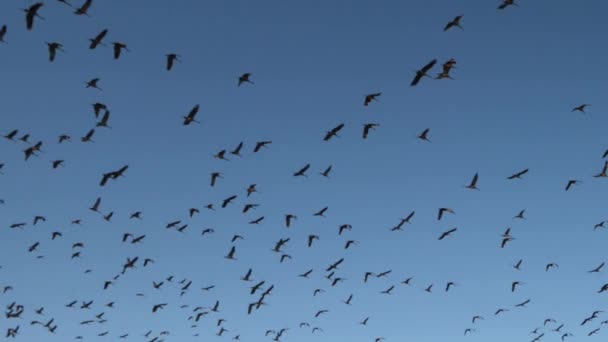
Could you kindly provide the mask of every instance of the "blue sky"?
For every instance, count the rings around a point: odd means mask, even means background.
[[[226,340],[240,334],[242,341],[265,341],[265,330],[287,328],[283,341],[372,341],[378,336],[390,341],[528,341],[546,318],[554,318],[574,335],[569,341],[600,340],[605,332],[586,338],[608,315],[580,328],[580,322],[594,311],[606,309],[604,295],[596,293],[608,279],[604,274],[586,273],[605,260],[605,230],[592,231],[595,224],[608,218],[604,202],[608,182],[591,176],[602,171],[605,142],[605,14],[608,5],[601,1],[519,1],[519,6],[497,11],[500,2],[426,0],[370,1],[94,1],[89,17],[77,16],[63,4],[47,0],[33,31],[26,31],[22,9],[34,1],[5,1],[0,4],[0,25],[8,25],[7,44],[0,45],[1,134],[15,129],[45,143],[39,157],[23,161],[24,142],[0,141],[0,196],[6,203],[0,206],[0,286],[13,286],[14,290],[0,296],[3,307],[15,301],[27,307],[22,319],[0,319],[1,331],[21,325],[19,339],[24,341],[102,340],[95,335],[109,330],[108,341],[128,332],[131,340],[142,340],[144,332],[170,331],[167,341],[219,340],[216,319],[225,318]],[[458,62],[451,81],[424,79],[417,87],[409,87],[416,70],[435,57],[440,64],[454,57]],[[254,280],[276,285],[265,307],[247,316],[250,284],[238,280],[251,267]],[[79,140],[96,123],[90,104],[100,101],[111,110],[110,129],[97,129],[91,144]],[[107,27],[106,43],[123,41],[131,50],[113,61],[111,45],[88,50],[88,39]],[[104,292],[103,283],[119,273],[127,257],[154,258],[156,264],[129,271]],[[194,306],[211,307],[219,299],[221,312],[208,314],[194,329],[187,319]],[[337,275],[347,280],[333,288],[324,277],[326,267],[340,258],[345,259]],[[125,177],[99,188],[100,175],[129,164]],[[243,140],[243,157],[222,161],[212,157],[222,149],[231,150]],[[284,251],[294,258],[279,264],[279,255],[270,251],[277,240],[291,238]],[[46,41],[62,42],[64,49],[52,64],[48,60]],[[111,224],[87,209],[100,195],[102,213],[115,212]],[[200,103],[199,125],[182,126],[182,117]],[[53,318],[59,326],[54,335],[28,322]],[[238,261],[225,260],[234,233],[246,238],[236,243]],[[95,300],[91,310],[64,308],[71,300]],[[417,213],[403,232],[388,231],[414,209]],[[121,243],[125,232],[147,236],[139,246]],[[463,15],[463,30],[441,31],[455,15]],[[342,122],[346,125],[338,138],[323,142],[324,133]],[[167,53],[179,53],[181,60],[170,73],[164,68]],[[391,276],[362,283],[364,271],[377,273],[391,269]],[[190,224],[183,234],[164,227],[174,219]],[[81,260],[69,260],[74,242],[85,242]],[[501,235],[508,226],[516,239],[501,250]],[[181,298],[177,280],[192,279],[192,288]],[[380,123],[365,141],[361,137],[363,123]],[[236,87],[239,74],[251,72],[254,83]],[[80,326],[103,311],[108,323]],[[383,92],[378,102],[362,106],[365,94]],[[283,215],[293,213],[299,218],[289,230],[283,226]],[[527,167],[531,171],[521,180],[507,181],[506,177]],[[436,221],[439,207],[451,207],[457,213]],[[176,280],[156,291],[151,284],[172,275]],[[291,175],[310,162],[309,178],[295,178]],[[463,188],[479,172],[479,192]],[[99,76],[101,91],[85,88],[85,82]],[[269,148],[252,154],[256,141],[271,140]],[[218,209],[222,200],[234,194],[239,196],[229,208]],[[245,203],[261,204],[252,214],[239,212]],[[208,182],[214,170],[224,175],[212,189]],[[441,242],[437,236],[455,226],[459,231]],[[247,199],[244,190],[254,182],[260,191]],[[584,115],[570,110],[582,103],[592,104]],[[569,178],[583,181],[568,192],[563,191]],[[415,138],[429,127],[431,144]],[[321,236],[311,249],[305,246],[309,234]],[[53,171],[50,161],[64,158],[65,166]],[[340,224],[352,224],[353,230],[337,236]],[[165,310],[151,314],[153,304],[170,303]],[[546,331],[545,341],[559,341],[559,333]],[[47,222],[31,226],[34,215],[45,215]],[[527,283],[514,293],[509,290],[513,280]],[[18,221],[29,223],[22,231],[7,228]],[[71,143],[57,144],[59,134],[70,134]],[[134,211],[143,211],[143,221],[128,220]],[[317,175],[333,164],[331,179]],[[328,205],[326,219],[311,215]],[[188,208],[200,208],[201,214],[188,219]],[[314,272],[307,281],[296,276],[312,268]],[[546,263],[559,263],[559,269],[544,272]],[[518,259],[524,259],[521,272],[511,268]],[[26,252],[34,242],[41,242],[37,253]],[[442,290],[450,280],[458,284],[447,293]],[[411,287],[398,284],[407,277],[414,277]],[[51,242],[52,231],[62,231],[63,237]],[[511,310],[502,316],[492,315],[499,307]],[[483,315],[486,321],[470,324],[474,315]],[[258,226],[247,224],[260,216],[266,219]],[[203,228],[214,228],[215,234],[200,236]],[[392,296],[378,293],[396,284]],[[525,208],[527,220],[512,219]],[[513,308],[530,297],[528,308]],[[465,328],[476,328],[476,333],[463,337]],[[346,240],[360,243],[344,251]],[[44,305],[44,318],[32,311]],[[353,293],[352,306],[341,303]],[[367,328],[357,323],[370,316]],[[298,328],[300,322],[309,322],[311,328]],[[313,298],[317,287],[327,292]],[[214,202],[217,211],[202,208]],[[116,309],[102,307],[115,300]],[[325,331],[311,335],[312,326]],[[69,224],[80,217],[83,226]],[[323,308],[330,313],[313,318]],[[199,288],[216,285],[209,293]],[[432,283],[434,293],[423,292]]]

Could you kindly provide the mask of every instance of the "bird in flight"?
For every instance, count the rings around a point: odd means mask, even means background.
[[[434,59],[428,63],[416,72],[416,74],[410,85],[415,86],[420,82],[423,77],[429,77],[428,73],[434,66],[437,62],[437,61],[438,60]]]
[[[35,18],[39,18],[44,20],[44,17],[40,16],[38,12],[42,8],[44,4],[41,2],[36,2],[28,8],[23,10],[26,14],[26,26],[27,30],[31,30],[33,29],[34,21]]]
[[[454,27],[459,27],[457,28],[463,29],[463,28],[460,23],[463,17],[463,15],[459,15],[455,17],[450,21],[448,22],[444,28],[444,32]]]
[[[374,93],[366,95],[364,101],[364,106],[368,106],[372,101],[378,101],[378,99],[376,99],[382,95],[381,91],[377,93]]]
[[[255,83],[251,81],[250,78],[252,74],[250,73],[245,73],[238,77],[238,82],[237,86],[239,87],[244,83],[248,83],[253,84]]]

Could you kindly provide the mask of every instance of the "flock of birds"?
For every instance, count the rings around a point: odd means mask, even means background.
[[[100,312],[81,321],[80,326],[100,327],[109,320],[110,313],[119,304],[112,301],[102,304],[89,300],[73,300],[65,303],[65,308],[26,307],[15,300],[6,304],[3,325],[8,324],[4,337],[18,338],[24,329],[42,329],[68,338],[70,331],[63,331],[61,322],[53,317],[53,312],[64,308],[86,310],[96,307]],[[340,287],[349,282],[361,282],[365,284],[374,279],[389,279],[394,270],[362,271],[360,280],[347,279],[339,273],[348,258],[344,256],[327,262],[326,267],[303,270],[297,277],[303,281],[321,272],[327,287],[314,289],[312,296],[320,296],[329,288]],[[222,302],[218,299],[205,306],[180,305],[188,313],[185,317],[193,329],[203,320],[214,320],[216,329],[215,335],[241,341],[238,327],[232,326],[222,310]],[[272,294],[282,283],[270,283],[255,274],[254,265],[249,265],[240,279],[246,286],[246,291],[252,300],[241,307],[248,315],[253,315],[273,304]],[[187,215],[191,219],[205,210],[210,213],[238,205],[242,214],[252,213],[262,205],[254,200],[259,186],[254,183],[245,187],[244,193],[228,195],[218,203],[211,203],[201,207],[188,208]],[[274,341],[288,341],[291,329],[309,329],[313,340],[322,339],[323,325],[321,318],[330,312],[331,308],[322,308],[294,326],[269,329],[259,335]],[[58,0],[51,4],[37,2],[24,9],[26,31],[36,30],[47,6],[61,5],[72,9],[75,15],[89,16],[94,0],[87,0],[79,4],[66,0]],[[116,268],[116,273],[99,285],[98,291],[106,291],[120,285],[120,279],[133,272],[144,272],[160,260],[135,255]],[[3,139],[8,142],[24,144],[23,159],[27,162],[39,157],[52,142],[33,139],[21,129],[14,128],[3,133]],[[554,335],[564,342],[574,336],[567,324],[548,317],[530,332],[532,342],[542,341]],[[410,86],[419,86],[428,79],[453,79],[451,73],[458,61],[452,58],[442,63],[439,71],[433,72],[438,62],[435,58],[416,71]],[[152,329],[146,332],[131,332],[117,333],[102,329],[91,336],[72,336],[78,340],[107,336],[111,340],[141,337],[150,342],[162,342],[170,339],[171,332]],[[95,121],[92,128],[79,137],[81,143],[93,142],[96,131],[110,127],[111,112],[108,104],[98,102],[91,105]],[[231,148],[218,151],[213,157],[220,161],[228,161],[249,151],[254,155],[273,146],[273,140],[260,140],[248,147],[243,141]],[[170,275],[152,283],[151,288],[158,290],[173,286],[182,298],[196,287],[192,280]],[[472,316],[469,326],[462,329],[464,335],[473,335],[482,321],[492,316],[499,316],[513,309],[526,307],[534,301],[531,297],[509,307],[501,307],[494,312]],[[579,327],[588,328],[587,336],[600,334],[602,326],[608,324],[608,315],[602,320],[603,311],[594,311],[580,321]],[[124,165],[99,174],[99,187],[105,187],[124,178],[128,174],[130,165]],[[246,235],[234,234],[226,247],[225,261],[246,265],[248,261],[239,259],[239,245]],[[269,245],[281,264],[297,256],[290,254],[287,249],[293,237],[281,237]],[[310,162],[293,169],[292,177],[309,177],[313,172],[326,178],[332,177],[332,164],[317,171],[312,171]],[[175,122],[184,126],[201,124],[199,117],[200,105],[196,104],[180,118],[176,116]],[[105,202],[101,196],[91,200],[89,211],[100,215],[105,222],[112,222],[114,211],[102,212]],[[46,222],[46,216],[36,215],[31,222],[21,221],[12,223],[8,228],[13,230],[26,229]],[[183,233],[191,227],[187,219],[174,219],[163,225],[165,229]],[[126,232],[120,238],[123,244],[146,244],[147,234]],[[379,291],[381,295],[390,295],[400,287],[411,287],[415,282],[414,277],[408,277]],[[64,51],[62,42],[47,42],[49,63],[55,62]],[[346,124],[341,123],[320,134],[320,139],[328,143],[339,137]],[[436,291],[450,292],[459,283],[447,281],[443,284],[425,284],[423,290],[429,293]],[[87,48],[93,50],[106,45],[108,30],[104,29],[92,37]],[[412,211],[387,230],[396,234],[413,222],[416,212]],[[70,260],[81,259],[88,241],[77,241],[72,244]],[[126,43],[114,40],[111,44],[114,59],[119,60],[129,49]],[[507,248],[515,238],[510,227],[497,239],[497,248]],[[235,87],[255,86],[253,74],[248,72],[236,77]],[[286,213],[281,219],[287,235],[297,223],[297,213]],[[178,53],[166,53],[165,71],[170,72],[182,59]],[[10,48],[10,29],[0,23],[0,48]],[[41,235],[39,240],[24,249],[41,259],[40,248],[49,242]],[[458,15],[445,24],[444,31],[463,29],[464,16]],[[362,124],[361,138],[366,140],[380,124],[375,122]],[[209,175],[209,187],[216,187],[224,178],[224,172],[212,171]],[[362,97],[362,106],[371,106],[382,97],[381,91]],[[468,190],[478,192],[480,175],[476,172],[464,186]],[[457,212],[453,208],[443,207],[437,209],[436,221],[440,221]],[[154,304],[148,312],[159,315],[166,307],[178,305],[167,301]],[[505,179],[513,181],[526,177],[530,169],[526,168],[514,172]],[[599,166],[594,178],[608,178],[608,160]],[[343,253],[350,251],[361,242],[346,237],[343,242]],[[457,228],[451,228],[438,235],[436,240],[446,240],[459,233]],[[356,228],[346,223],[336,228],[338,236],[343,237]],[[85,83],[86,88],[102,91],[100,78],[94,78]],[[583,182],[577,178],[564,181],[564,191],[569,191]],[[431,143],[431,130],[427,127],[416,136],[421,141]],[[310,233],[304,243],[312,249],[322,236]],[[73,136],[62,134],[57,136],[56,145],[73,143]],[[50,241],[69,238],[61,229],[51,232]],[[517,5],[514,0],[502,0],[497,10],[504,10]],[[144,210],[128,213],[130,220],[145,220]],[[325,206],[309,214],[315,217],[324,218],[329,208]],[[63,167],[67,161],[55,158],[49,162],[52,169]],[[514,280],[510,285],[511,292],[516,292],[527,283]],[[261,214],[247,222],[252,225],[262,224],[267,218]],[[554,272],[560,267],[556,262],[545,264],[544,272]],[[579,104],[570,111],[585,113],[591,104]],[[10,285],[3,285],[0,291],[4,297],[16,290]],[[351,305],[355,295],[350,292],[342,302],[346,305]],[[374,317],[368,316],[355,323],[365,327]],[[526,220],[526,210],[521,210],[513,219]],[[608,292],[608,282],[596,288],[598,293]],[[597,274],[603,270],[604,262],[588,272]],[[522,267],[523,259],[519,259],[513,266],[515,273]],[[222,284],[201,287],[206,294]],[[204,228],[200,235],[211,235],[216,231],[211,228]],[[10,166],[0,161],[0,175]],[[72,219],[71,225],[83,225],[83,219]],[[607,221],[601,221],[593,229],[602,229]],[[377,342],[389,340],[377,335],[373,340]],[[11,198],[2,198],[0,204],[5,204]],[[607,159],[607,150],[601,158]],[[88,268],[84,274],[94,272]],[[143,298],[145,293],[136,293]]]

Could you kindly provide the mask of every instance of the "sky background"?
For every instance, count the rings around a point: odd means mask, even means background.
[[[265,341],[265,330],[287,328],[282,341],[372,341],[378,336],[390,341],[527,341],[547,317],[566,324],[562,330],[574,334],[570,341],[603,340],[606,332],[587,338],[608,314],[580,328],[580,322],[594,311],[606,309],[606,296],[596,293],[608,279],[604,273],[586,273],[606,260],[606,233],[592,227],[608,217],[605,201],[608,181],[591,176],[601,171],[606,144],[606,55],[605,1],[519,1],[519,6],[497,11],[498,1],[457,0],[352,1],[193,1],[94,1],[89,17],[73,15],[73,10],[55,1],[46,0],[32,32],[26,31],[22,9],[34,1],[1,1],[0,25],[8,25],[7,44],[0,45],[0,134],[15,129],[45,143],[39,156],[23,161],[24,142],[0,141],[0,199],[0,286],[14,286],[14,290],[0,296],[2,307],[15,301],[27,307],[22,319],[0,318],[1,330],[21,325],[19,340],[25,341],[112,340],[128,332],[132,341],[142,340],[146,331],[170,331],[167,341],[227,340],[238,334],[243,341]],[[459,61],[450,81],[425,79],[416,87],[409,87],[416,70],[436,57],[439,65],[452,57]],[[254,280],[276,285],[265,307],[247,316],[247,304],[259,298],[248,294],[251,284],[238,280],[251,267]],[[100,101],[109,106],[111,129],[97,129],[92,144],[79,141],[96,122],[90,104]],[[102,283],[120,272],[127,256],[156,259],[156,264],[129,271],[104,292]],[[187,319],[195,306],[211,306],[220,299],[220,312],[207,315],[194,329]],[[346,259],[337,274],[347,281],[331,288],[324,268],[341,258]],[[129,165],[125,177],[99,188],[101,174]],[[212,158],[221,149],[231,150],[243,140],[243,156],[224,161]],[[280,255],[270,251],[277,240],[291,237],[284,251],[294,258],[279,264]],[[45,41],[61,41],[65,50],[50,64]],[[100,195],[102,213],[115,212],[111,224],[87,209]],[[53,318],[59,326],[54,336],[29,321]],[[182,126],[182,118],[198,103],[200,125]],[[106,45],[89,51],[88,40],[107,27]],[[113,61],[110,41],[126,42],[130,51]],[[238,194],[233,205],[211,212],[202,207]],[[125,232],[147,236],[141,245],[123,244],[120,239]],[[72,300],[94,300],[91,311],[63,307]],[[225,260],[234,233],[246,238],[236,243],[236,261]],[[324,133],[342,122],[346,125],[338,138],[323,142]],[[108,323],[83,326],[78,323],[104,311]],[[417,213],[402,233],[389,231],[413,210]],[[174,52],[182,57],[171,72],[165,71],[165,55]],[[392,269],[390,277],[362,282],[364,271],[377,273]],[[463,29],[441,30],[455,15],[463,15]],[[184,233],[165,229],[166,223],[177,220],[190,224]],[[85,242],[81,260],[69,260],[74,242]],[[516,239],[501,250],[501,235],[508,226]],[[181,298],[177,280],[192,279],[192,288]],[[380,123],[365,141],[361,137],[363,123]],[[251,72],[254,83],[236,87],[239,74]],[[299,217],[290,230],[283,226],[283,216],[291,212]],[[363,107],[365,94],[383,92],[378,102]],[[478,171],[480,192],[463,188]],[[506,177],[527,167],[531,171],[521,180],[508,181]],[[436,221],[439,207],[451,207],[457,213]],[[85,88],[85,82],[97,76],[103,91]],[[216,337],[218,318],[225,318],[226,337]],[[256,141],[271,140],[269,148],[252,154]],[[209,175],[216,170],[225,176],[211,189]],[[244,203],[260,203],[258,210],[242,215]],[[291,175],[310,162],[309,178]],[[171,275],[176,279],[157,290],[151,285]],[[255,182],[260,192],[246,199],[245,189]],[[455,226],[459,231],[441,242],[437,236]],[[584,115],[570,110],[582,103],[592,104]],[[321,235],[312,248],[305,247],[308,234]],[[565,193],[564,188],[570,178],[584,182]],[[547,331],[543,341],[559,341],[561,334]],[[428,127],[431,144],[415,137]],[[50,161],[64,158],[65,166],[53,171]],[[353,230],[337,236],[340,224],[352,224]],[[45,215],[47,222],[31,226],[34,215]],[[513,280],[527,283],[514,293],[509,290]],[[166,309],[152,315],[153,304],[169,303]],[[72,136],[71,143],[57,144],[60,133]],[[8,229],[10,223],[28,222],[23,230]],[[201,214],[188,219],[188,208],[201,208]],[[317,175],[333,164],[331,179]],[[311,215],[327,205],[326,219]],[[39,240],[39,252],[29,254],[27,248]],[[142,221],[128,219],[134,211],[142,211]],[[559,269],[545,272],[546,263],[559,263]],[[524,260],[521,272],[511,268],[519,258]],[[360,243],[344,251],[345,241],[352,239]],[[260,226],[247,224],[260,216],[266,217]],[[51,242],[52,231],[62,231],[63,237]],[[215,234],[200,236],[203,228],[215,228]],[[447,293],[443,289],[449,280],[458,284]],[[296,276],[312,268],[311,280]],[[413,277],[412,286],[398,285],[406,277]],[[525,208],[527,220],[512,219]],[[378,293],[395,284],[392,296]],[[44,305],[44,319],[32,311]],[[511,310],[503,315],[493,316],[499,307]],[[513,306],[531,298],[527,309]],[[472,326],[475,314],[487,318]],[[299,322],[310,322],[310,328],[298,328]],[[357,323],[370,316],[367,328]],[[324,332],[311,334],[312,327],[321,327]],[[342,303],[353,293],[352,306]],[[102,306],[115,300],[115,310]],[[327,293],[312,297],[318,287]],[[464,338],[465,328],[477,329]],[[330,313],[313,318],[323,308]],[[200,287],[216,285],[209,293]],[[79,217],[82,226],[69,224]],[[423,290],[434,283],[431,295]]]

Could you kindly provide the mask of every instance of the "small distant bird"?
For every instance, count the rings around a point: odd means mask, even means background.
[[[551,263],[547,264],[545,269],[547,270],[545,271],[549,271],[549,269],[554,268],[558,268],[559,266],[559,265],[554,263]]]
[[[602,171],[598,174],[593,176],[593,177],[598,178],[604,177],[608,177],[608,173],[607,175],[608,169],[608,161],[605,161]]]
[[[430,130],[429,128],[426,128],[423,132],[418,135],[417,138],[428,142],[432,142],[428,139],[428,135]]]
[[[416,72],[416,74],[410,85],[412,86],[416,86],[420,81],[423,77],[429,77],[427,73],[433,68],[437,61],[438,60],[434,59],[428,63]]]
[[[523,175],[524,175],[529,172],[529,169],[527,168],[510,176],[507,179],[511,180],[516,179],[521,179]]]
[[[86,88],[92,88],[97,89],[101,91],[102,90],[98,85],[100,78],[94,78],[87,82],[86,83]],[[96,115],[98,115],[98,113],[96,110]],[[104,110],[107,108],[103,108]]]
[[[511,6],[518,6],[515,2],[515,0],[503,0],[503,2],[498,7],[499,10],[503,10],[508,7]]]
[[[77,15],[84,15],[89,16],[88,11],[90,8],[92,4],[92,0],[86,0],[83,4],[83,5],[76,9],[74,13]]]
[[[55,169],[62,165],[64,162],[64,160],[54,160],[56,161],[52,161],[52,168]]]
[[[367,139],[369,132],[379,126],[379,124],[377,123],[367,123],[363,125],[363,133],[362,135],[363,139]]]
[[[322,172],[319,173],[324,177],[329,178],[329,175],[332,169],[332,165],[329,166]]]
[[[438,240],[442,240],[447,237],[451,235],[453,233],[457,231],[457,228],[454,228],[442,233],[438,239]]]
[[[58,51],[65,51],[63,50],[63,46],[61,43],[55,42],[46,42],[46,43],[48,47],[49,57],[49,61],[52,62],[55,60],[57,50]]]
[[[119,42],[113,42],[113,51],[114,59],[117,60],[120,58],[122,50],[124,49],[125,51],[130,52],[126,44]]]
[[[475,173],[475,174],[472,179],[469,185],[466,186],[466,188],[476,190],[480,190],[477,187],[478,177],[478,173]]]
[[[171,53],[166,55],[167,60],[166,63],[166,69],[167,71],[171,71],[175,62],[180,62],[180,57],[179,55],[174,53]]]
[[[338,133],[344,128],[344,124],[342,123],[333,128],[329,131],[326,132],[326,135],[325,135],[323,140],[325,141],[329,141],[332,137],[339,137]]]
[[[195,117],[199,111],[200,109],[200,105],[198,104],[196,104],[191,110],[188,114],[188,115],[183,117],[184,120],[183,123],[184,126],[187,126],[194,122],[195,123],[201,123],[195,119]]]
[[[567,191],[574,185],[581,183],[581,181],[575,180],[569,180],[566,186],[565,191]]]
[[[457,28],[463,29],[463,28],[460,23],[463,17],[463,15],[459,15],[457,16],[449,22],[448,22],[444,28],[444,32],[454,27],[459,27]]]
[[[0,42],[2,43],[6,43],[5,38],[5,37],[7,33],[7,25],[2,25],[4,26],[0,27]]]
[[[374,93],[366,95],[364,101],[364,106],[368,106],[372,101],[378,101],[377,98],[383,94],[380,92],[378,93]]]
[[[238,85],[236,86],[240,87],[243,83],[248,83],[253,84],[255,83],[251,81],[250,78],[252,74],[250,73],[245,73],[238,77]]]
[[[94,49],[98,46],[103,44],[102,42],[108,32],[108,29],[104,29],[93,38],[89,39],[90,42],[89,49],[93,50]]]
[[[36,17],[44,20],[45,19],[41,16],[40,16],[38,12],[42,8],[44,4],[41,2],[37,2],[32,5],[28,8],[23,10],[26,14],[26,26],[27,30],[33,30],[34,20]]]
[[[577,111],[582,113],[586,113],[585,109],[590,106],[592,105],[590,104],[582,104],[572,109],[572,113],[573,112]]]

